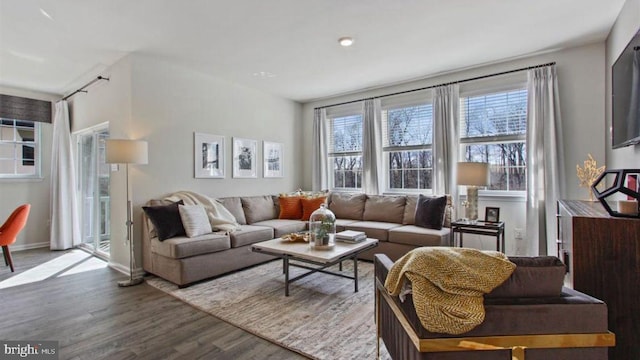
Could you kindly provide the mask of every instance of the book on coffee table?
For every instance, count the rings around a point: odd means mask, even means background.
[[[359,242],[365,240],[367,237],[365,233],[365,232],[360,231],[346,230],[335,234],[335,237],[336,241],[353,242]]]

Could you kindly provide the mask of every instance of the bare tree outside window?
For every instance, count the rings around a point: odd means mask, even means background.
[[[460,103],[461,115],[461,123],[460,134],[464,161],[479,162],[485,162],[490,164],[490,190],[526,191],[526,147],[524,139],[526,135],[527,93],[524,89],[462,98]]]
[[[431,104],[418,105],[386,109],[382,113],[385,130],[384,143],[388,172],[388,188],[393,190],[412,189],[431,189],[433,176],[433,155],[431,150],[433,129],[433,113]]]
[[[358,189],[362,188],[362,125],[362,115],[355,115],[333,118],[331,121],[331,133],[330,156],[333,161],[333,180],[334,188],[341,188]]]

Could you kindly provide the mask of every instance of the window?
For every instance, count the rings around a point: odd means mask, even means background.
[[[433,169],[433,154],[432,150],[433,138],[433,109],[431,104],[406,105],[383,107],[382,114],[383,147],[387,185],[387,190],[391,191],[432,189]]]
[[[39,151],[39,143],[40,125],[38,122],[8,119],[0,118],[0,177],[5,178],[31,178],[40,176]]]
[[[332,188],[337,189],[362,189],[362,157],[363,119],[362,114],[352,114],[343,116],[329,117],[330,128],[329,131],[329,144],[328,149],[330,161],[333,165],[332,178]]]
[[[526,191],[526,142],[527,90],[523,87],[519,88],[460,97],[460,132],[461,156],[464,161],[481,162],[486,162],[490,164],[490,190],[513,191]]]

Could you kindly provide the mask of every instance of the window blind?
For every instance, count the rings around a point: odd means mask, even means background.
[[[430,103],[412,106],[388,108],[382,110],[383,151],[419,149],[424,148],[424,146],[432,144],[433,138],[433,107]]]
[[[332,118],[330,120],[330,132],[328,148],[329,152],[329,155],[345,155],[358,153],[362,152],[363,125],[363,121],[361,113],[356,115],[352,115]]]
[[[513,135],[526,135],[527,94],[527,89],[520,89],[511,91],[485,94],[476,96],[461,97],[460,102],[460,135],[461,139],[470,138],[489,138]]]
[[[52,113],[51,102],[20,97],[0,94],[0,118],[50,123],[52,122]]]

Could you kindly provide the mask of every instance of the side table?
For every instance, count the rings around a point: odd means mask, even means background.
[[[503,221],[495,222],[490,222],[479,220],[474,221],[462,220],[457,220],[451,223],[453,239],[453,246],[456,246],[456,234],[459,234],[459,246],[463,248],[463,234],[474,234],[490,236],[496,236],[496,250],[503,252],[505,251],[505,233],[504,235],[505,224]]]

